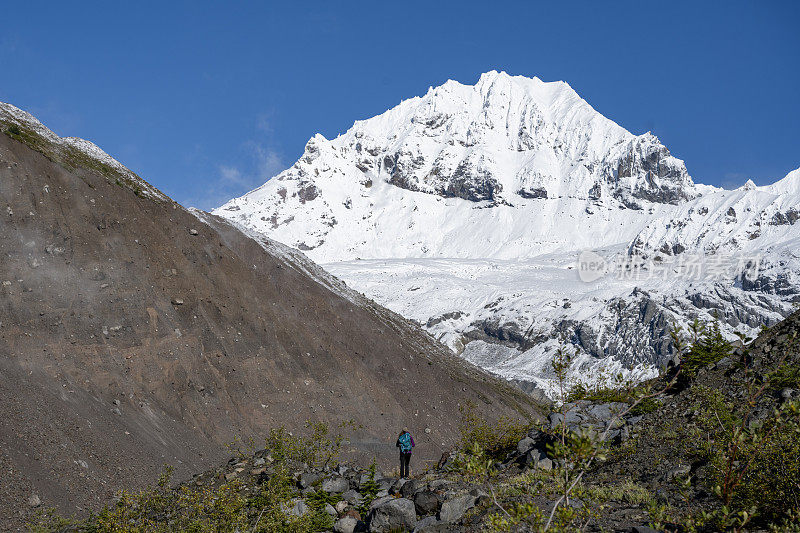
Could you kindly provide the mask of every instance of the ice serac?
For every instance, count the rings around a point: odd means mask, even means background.
[[[329,141],[318,134],[309,141],[299,161],[257,189],[220,207],[214,212],[299,249],[356,288],[407,317],[415,319],[465,357],[507,377],[548,387],[547,363],[557,344],[565,342],[579,350],[574,372],[591,380],[600,366],[644,375],[671,358],[669,328],[697,317],[722,316],[728,332],[778,320],[787,313],[797,283],[794,239],[798,234],[797,172],[769,187],[745,186],[733,192],[693,182],[685,166],[650,132],[636,136],[597,112],[565,82],[549,82],[494,71],[483,74],[474,86],[450,81],[368,120],[358,121],[347,132]],[[644,262],[648,279],[606,275],[590,284],[580,282],[575,266],[579,251],[592,250],[611,265],[622,259]],[[759,267],[740,265],[724,275],[689,279],[672,265],[696,254],[719,259],[725,254],[760,255]]]

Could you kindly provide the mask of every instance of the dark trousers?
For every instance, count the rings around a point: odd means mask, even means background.
[[[409,465],[411,457],[411,452],[400,452],[400,477],[404,478],[409,476]]]

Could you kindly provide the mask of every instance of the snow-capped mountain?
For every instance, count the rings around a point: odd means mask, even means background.
[[[796,251],[800,232],[800,171],[769,187],[745,186],[733,192],[695,183],[681,162],[653,134],[634,135],[597,112],[567,84],[489,71],[473,86],[450,81],[371,119],[356,122],[349,131],[330,141],[318,134],[309,141],[300,160],[261,187],[216,209],[215,213],[304,251],[310,258],[387,307],[416,320],[466,358],[508,378],[547,388],[547,363],[556,345],[567,341],[579,351],[575,374],[593,380],[598,366],[646,374],[670,357],[669,328],[698,316],[719,315],[729,329],[751,329],[785,316],[800,287],[800,263]],[[581,251],[591,250],[592,261],[576,262]]]

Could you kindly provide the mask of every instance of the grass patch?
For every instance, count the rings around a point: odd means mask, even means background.
[[[649,504],[654,502],[654,496],[644,487],[629,480],[620,483],[612,484],[606,484],[598,486],[587,486],[582,489],[582,494],[591,499],[601,503],[609,501],[628,503],[634,505]]]
[[[128,174],[69,145],[55,143],[44,137],[34,130],[18,124],[10,124],[2,132],[9,137],[40,153],[53,162],[72,172],[78,169],[84,169],[92,172],[104,178],[110,183],[115,183],[131,190],[139,197],[143,196],[142,180],[132,172]]]

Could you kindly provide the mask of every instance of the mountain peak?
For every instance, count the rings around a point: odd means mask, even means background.
[[[800,194],[800,167],[790,172],[782,179],[767,187],[767,189],[776,194]]]
[[[493,69],[489,71],[485,72],[480,75],[478,83],[490,83],[501,77],[506,78],[511,77],[504,71],[498,71]]]
[[[519,226],[517,238],[530,242],[548,241],[540,228],[530,226],[546,210],[559,210],[579,216],[597,209],[646,209],[649,205],[676,204],[698,195],[685,166],[651,132],[637,137],[596,111],[565,82],[547,82],[494,70],[482,74],[476,85],[465,85],[451,80],[369,119],[356,121],[351,129],[331,140],[315,135],[298,162],[258,189],[219,208],[217,212],[310,253],[317,260],[394,255],[507,255],[509,238],[497,234],[490,219],[480,231],[487,234],[484,240],[467,239],[451,250],[444,250],[436,233],[419,231],[424,227],[451,227],[456,219],[443,205],[452,206],[463,229],[479,218],[471,210],[484,208],[488,218],[498,216],[495,209],[509,214]],[[397,235],[397,218],[406,220],[414,236]],[[387,240],[379,246],[373,236],[382,234]],[[559,239],[546,246],[567,245]],[[341,239],[354,241],[347,245],[336,244]]]

